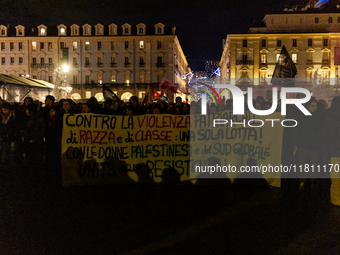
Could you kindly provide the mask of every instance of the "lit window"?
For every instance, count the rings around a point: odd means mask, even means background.
[[[266,63],[266,54],[262,54],[261,57],[261,63]]]
[[[280,54],[276,54],[276,62],[279,60],[280,56]]]
[[[91,98],[91,91],[86,91],[85,94],[86,98]]]
[[[76,51],[77,49],[77,42],[73,42],[73,50]]]
[[[65,33],[65,28],[61,28],[60,30],[60,34],[64,35]]]
[[[115,83],[116,81],[116,74],[111,74],[111,83]]]
[[[144,49],[144,41],[140,41],[140,49]]]
[[[90,47],[90,43],[89,42],[85,42],[85,51],[89,51]]]
[[[292,54],[292,60],[295,64],[297,61],[297,54]]]
[[[45,28],[41,28],[41,35],[45,35],[46,31]]]
[[[32,50],[36,50],[36,42],[32,42]]]

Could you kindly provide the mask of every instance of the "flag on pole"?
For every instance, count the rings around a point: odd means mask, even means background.
[[[111,99],[114,97],[118,99],[119,99],[117,95],[108,87],[106,85],[102,84],[103,92],[103,94],[104,100]]]
[[[288,52],[285,47],[286,46],[283,46],[279,57],[275,67],[271,82],[274,85],[285,87],[295,87],[294,78],[297,72],[297,69]]]
[[[148,103],[149,91],[149,90],[150,89],[148,85],[146,92],[145,91],[145,96],[143,100],[143,104],[144,104]]]
[[[153,97],[153,99],[157,99],[160,95],[156,90],[154,90]]]

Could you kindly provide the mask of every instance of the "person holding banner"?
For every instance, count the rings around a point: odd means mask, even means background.
[[[319,119],[316,113],[317,105],[317,101],[314,97],[306,104],[307,108],[312,115],[313,116],[308,116],[302,115],[298,121],[297,132],[297,146],[299,153],[300,164],[304,167],[307,165],[310,167],[314,166],[315,168],[319,163],[320,148],[321,136],[321,127]],[[303,171],[301,177],[300,184],[300,188],[315,189],[315,183],[313,177],[315,178],[309,170],[309,172]]]
[[[340,164],[340,95],[333,98],[326,121],[327,125],[325,127],[327,131],[326,133],[327,135],[328,153],[329,163],[334,164]],[[331,172],[331,182],[330,197],[330,201],[332,204],[340,206],[340,180],[337,175]]]

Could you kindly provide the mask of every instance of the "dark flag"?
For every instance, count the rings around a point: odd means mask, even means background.
[[[103,93],[104,100],[108,99],[112,99],[113,96],[117,98],[118,100],[118,97],[110,88],[103,84],[102,83]]]
[[[294,78],[297,72],[297,69],[288,52],[285,47],[286,46],[283,46],[274,71],[271,82],[274,85],[285,87],[295,87],[295,85]]]
[[[146,90],[144,99],[143,100],[143,105],[147,103],[148,103],[149,99],[148,101],[149,94],[150,86],[148,86],[147,90]]]

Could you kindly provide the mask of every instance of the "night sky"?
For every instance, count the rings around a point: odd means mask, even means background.
[[[177,26],[176,32],[190,67],[196,71],[204,70],[205,61],[220,61],[222,50],[222,41],[228,34],[237,33],[246,33],[255,21],[260,24],[265,14],[281,9],[289,1],[277,0],[259,0],[255,1],[243,0],[212,0],[194,1],[176,0],[172,1],[130,0],[123,1],[105,0],[61,0],[57,1],[43,0],[3,0],[0,15],[1,24],[15,26],[19,24],[26,26],[37,26],[41,24],[48,26],[56,26],[60,24],[71,25],[75,23],[81,26],[86,23],[93,26],[99,23],[106,25],[113,23],[120,25],[128,23],[133,26],[141,22],[147,25],[152,25],[161,22],[167,26]]]

